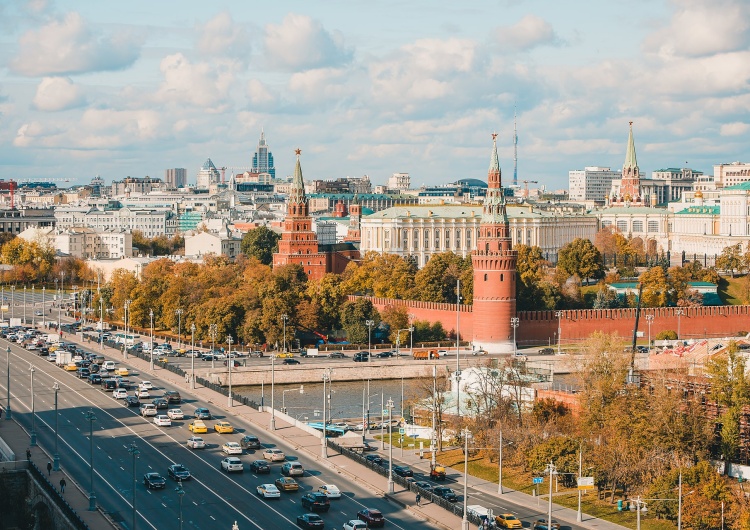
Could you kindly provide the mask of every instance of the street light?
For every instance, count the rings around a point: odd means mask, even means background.
[[[215,368],[215,342],[218,332],[217,325],[214,323],[209,325],[209,336],[212,341],[212,353],[211,357],[212,369]]]
[[[178,352],[180,348],[181,350],[181,315],[182,315],[184,311],[180,308],[179,308],[175,310],[175,313],[178,317]]]
[[[9,345],[6,350],[7,356],[7,365],[6,369],[7,377],[7,398],[6,417],[6,421],[10,420],[12,419],[11,398],[11,391],[10,384],[11,380],[10,365],[10,357],[11,349]]]
[[[100,351],[103,351],[104,327],[103,324],[103,300],[100,292],[99,296],[100,314]]]
[[[558,341],[557,354],[560,355],[561,353],[561,319],[563,315],[563,311],[556,311],[555,314],[558,320],[557,343]]]
[[[58,382],[56,381],[53,386],[55,394],[54,402],[55,410],[55,446],[53,458],[53,471],[59,471],[60,467],[59,465],[60,459],[58,450],[59,428],[58,400],[58,394],[60,387]]]
[[[322,457],[328,459],[326,440],[327,436],[326,409],[326,400],[327,396],[326,391],[326,383],[331,381],[331,369],[329,368],[324,369],[322,377],[323,381],[323,413],[322,436],[321,441],[322,439],[321,451]]]
[[[233,360],[231,354],[232,335],[227,335],[228,349],[228,354],[227,358],[228,370],[228,382],[229,386],[228,397],[228,406],[229,408],[233,407],[232,388],[231,376]]]
[[[271,410],[270,429],[275,432],[276,429],[275,419],[274,396],[275,374],[275,356],[273,353],[271,356],[272,378],[271,397]]]
[[[92,408],[86,413],[85,418],[90,422],[90,482],[89,505],[89,511],[96,511],[96,496],[94,490],[94,469],[93,462],[94,452],[93,423],[97,419]]]
[[[548,517],[547,528],[552,528],[552,515],[553,479],[553,475],[558,475],[555,465],[550,461],[545,470],[549,473],[549,488],[548,511]],[[640,529],[640,525],[638,528]]]
[[[28,286],[24,285],[23,304],[23,321],[24,327],[27,323],[26,318],[26,299],[27,287]]]
[[[11,285],[11,317],[13,320],[14,316],[14,309],[15,301],[14,299],[15,285]]]
[[[654,319],[654,315],[650,314],[645,316],[648,326],[648,347],[650,353],[651,345],[651,327]]]
[[[153,309],[150,309],[149,313],[150,319],[150,350],[149,348],[150,354],[150,370],[154,372],[154,357],[153,359],[154,354],[153,331],[153,315],[154,317]]]
[[[518,355],[517,354],[516,330],[519,326],[519,318],[517,317],[511,317],[510,321],[513,329],[513,336],[514,352],[514,356]]]
[[[136,528],[136,516],[137,512],[136,503],[136,492],[137,488],[136,473],[136,460],[140,452],[135,443],[131,443],[127,451],[133,456],[133,487],[132,520],[132,529],[135,530]]]
[[[468,428],[462,430],[465,445],[464,450],[465,461],[464,464],[464,484],[463,507],[462,530],[469,530],[469,522],[467,516],[468,494],[468,485],[467,481],[468,473],[468,441],[471,434]]]
[[[283,322],[283,347],[282,351],[286,353],[286,323],[288,319],[288,315],[287,314],[283,314],[282,313],[281,318]]]
[[[124,307],[125,315],[124,313],[125,323],[125,328],[124,351],[124,358],[128,360],[128,352],[127,354],[129,335],[128,329],[129,319],[129,307],[133,300],[127,299],[125,302]]]
[[[393,471],[392,473],[393,459],[393,450],[392,427],[392,412],[394,405],[393,401],[390,397],[386,405],[389,413],[389,465],[388,476],[387,489],[388,493],[393,494],[394,492]]]
[[[174,489],[179,496],[179,510],[180,530],[184,529],[183,528],[183,512],[182,508],[183,504],[183,497],[185,492],[182,486],[182,480],[178,481],[178,486]]]
[[[191,379],[191,388],[195,390],[195,359],[194,336],[196,327],[193,322],[191,325],[191,370],[192,374]],[[153,342],[152,344],[152,363],[153,361]]]
[[[681,331],[680,327],[681,323],[681,317],[684,313],[685,314],[683,309],[680,308],[675,311],[675,314],[678,318],[678,322],[677,339],[679,340],[681,337]]]
[[[29,362],[30,380],[31,399],[31,403],[32,425],[30,435],[30,446],[35,447],[37,443],[36,439],[37,437],[35,429],[35,411],[34,388],[34,375],[35,369],[33,365]]]
[[[376,323],[372,320],[367,319],[365,323],[368,328],[368,362],[370,362],[372,356],[371,349],[371,332],[372,328],[375,324]]]
[[[285,415],[287,412],[287,410],[285,406],[285,394],[288,392],[299,392],[300,394],[304,394],[304,389],[303,385],[300,385],[299,389],[293,389],[283,390],[282,395],[282,411]]]

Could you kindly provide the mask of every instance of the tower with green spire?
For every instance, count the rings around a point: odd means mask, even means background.
[[[642,204],[643,202],[640,185],[640,174],[637,160],[632,127],[633,122],[631,120],[630,126],[625,159],[622,171],[622,177],[620,190],[619,201],[632,204]]]

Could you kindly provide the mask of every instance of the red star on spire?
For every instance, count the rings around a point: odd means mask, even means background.
[[[296,150],[295,148],[295,153],[297,156],[301,155],[301,149],[297,148]]]
[[[498,135],[497,133],[493,132],[491,136],[492,136],[493,141],[495,140]]]

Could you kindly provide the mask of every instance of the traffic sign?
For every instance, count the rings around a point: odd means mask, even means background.
[[[533,477],[533,484],[542,484],[544,480],[543,477]]]
[[[594,477],[579,477],[577,480],[578,490],[591,490],[595,488],[594,481]]]
[[[389,414],[389,413],[388,409],[383,409],[382,413],[384,416]]]
[[[399,434],[401,435],[405,434],[405,429],[403,428],[399,428]]]

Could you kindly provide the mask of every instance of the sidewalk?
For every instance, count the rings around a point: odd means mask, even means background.
[[[104,354],[117,361],[128,365],[141,374],[147,374],[152,380],[160,379],[180,388],[181,392],[192,394],[222,410],[242,418],[267,432],[269,436],[282,438],[298,450],[304,451],[321,464],[347,476],[370,491],[410,510],[414,515],[430,522],[441,528],[461,530],[461,519],[433,503],[423,502],[420,508],[416,506],[414,494],[396,485],[396,492],[389,496],[385,491],[387,479],[381,475],[328,448],[328,459],[322,458],[321,437],[309,433],[284,421],[277,415],[275,419],[276,431],[270,429],[271,413],[260,412],[254,408],[236,403],[230,410],[227,396],[196,384],[196,388],[192,389],[183,376],[154,365],[154,371],[150,370],[149,362],[131,354],[125,361],[121,350],[116,350],[105,345]],[[538,500],[530,495],[506,489],[502,496],[497,494],[497,485],[469,475],[468,485],[481,491],[483,496],[492,496],[492,502],[505,501],[528,507],[536,506]],[[560,521],[595,530],[623,530],[622,526],[583,514],[583,522],[576,523],[577,511],[553,504],[553,516]],[[416,469],[429,472],[429,459],[421,460],[417,452],[404,450],[404,459],[400,458],[400,449],[393,447],[394,460],[399,460]],[[68,335],[65,341],[73,341],[83,345],[81,337]],[[451,472],[459,483],[463,486],[463,473]],[[98,345],[86,342],[86,346],[96,351]],[[388,445],[382,453],[388,458]],[[483,500],[477,499],[477,504],[481,504]]]
[[[79,484],[65,472],[65,468],[62,465],[60,471],[52,471],[49,477],[50,482],[56,491],[60,493],[60,480],[64,478],[66,482],[65,493],[60,495],[77,514],[88,526],[92,530],[99,530],[120,528],[105,515],[99,507],[96,511],[89,511],[88,491],[85,485]],[[29,434],[13,419],[7,422],[4,411],[3,417],[0,421],[0,436],[15,454],[17,462],[26,464],[26,451],[28,447],[31,451],[31,460],[47,478],[47,463],[53,461],[52,456],[39,446],[29,448],[30,439]]]

